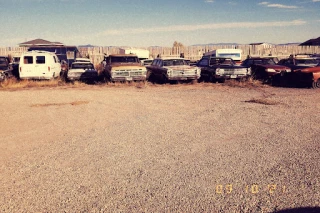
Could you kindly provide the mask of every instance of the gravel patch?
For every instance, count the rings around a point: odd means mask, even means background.
[[[10,91],[0,91],[2,115],[2,126],[0,146],[0,212],[273,212],[286,209],[305,207],[320,207],[319,181],[320,173],[319,117],[320,101],[319,91],[308,89],[274,88],[270,87],[244,88],[206,84],[191,85],[149,85],[140,87],[128,86],[89,86],[82,88],[53,88]]]

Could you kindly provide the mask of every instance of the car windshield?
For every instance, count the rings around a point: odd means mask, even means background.
[[[273,59],[257,59],[259,60],[254,60],[253,64],[257,64],[268,65],[275,65],[276,64]]]
[[[72,64],[72,69],[93,69],[93,64],[82,64],[76,63],[78,64]]]
[[[232,59],[228,58],[212,58],[210,59],[210,63],[211,67],[213,65],[230,65],[230,66],[234,65],[234,63]]]
[[[296,59],[296,64],[318,64],[318,62],[314,59]]]
[[[163,66],[176,66],[183,65],[187,65],[185,61],[182,59],[171,59],[167,60],[163,60]]]
[[[121,57],[111,57],[111,62],[114,63],[139,63],[139,61],[137,57],[135,56],[125,56]]]
[[[5,58],[0,58],[0,64],[6,64],[7,63]]]

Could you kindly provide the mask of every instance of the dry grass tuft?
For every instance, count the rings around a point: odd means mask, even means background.
[[[141,89],[145,89],[147,84],[145,84],[147,83],[142,81],[140,82],[134,82],[136,88]]]
[[[58,106],[70,105],[75,106],[80,105],[87,104],[90,102],[88,101],[73,101],[75,102],[65,103],[54,103],[38,104],[34,104],[30,106],[33,107],[43,107]]]
[[[0,83],[0,89],[14,89],[33,88],[37,88],[56,87],[65,86],[80,87],[85,85],[84,83],[80,82],[75,82],[71,85],[65,82],[58,78],[59,79],[49,80],[18,80],[14,78],[10,78],[12,79],[8,79]]]
[[[253,79],[252,77],[251,77],[246,80],[239,80],[241,81],[235,80],[229,80],[225,81],[224,85],[232,87],[249,88],[265,87],[267,85],[264,85],[261,81]]]
[[[277,102],[272,100],[264,99],[253,99],[255,98],[245,101],[247,103],[254,103],[266,105],[276,105],[280,103]]]

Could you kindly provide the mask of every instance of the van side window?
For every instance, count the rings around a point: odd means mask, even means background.
[[[45,64],[45,56],[36,56],[36,64]]]
[[[24,64],[33,64],[33,56],[24,56]]]

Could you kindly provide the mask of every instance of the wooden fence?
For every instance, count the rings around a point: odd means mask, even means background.
[[[292,54],[320,54],[320,46],[307,46],[285,45],[271,45],[267,46],[257,45],[205,45],[201,46],[197,46],[175,47],[148,47],[150,54],[150,58],[155,58],[159,55],[164,56],[177,56],[179,57],[182,52],[186,59],[195,60],[199,60],[204,53],[216,49],[223,49],[227,48],[240,49],[242,50],[242,59],[245,59],[248,55],[255,56],[265,56],[269,55],[276,56],[281,59],[281,58],[285,58]],[[121,47],[80,47],[78,48],[82,56],[88,56],[94,64],[98,64],[103,60],[104,55],[113,54],[118,54]],[[24,47],[8,47],[6,48],[0,48],[0,55],[11,56],[19,56],[23,52],[28,49]]]

